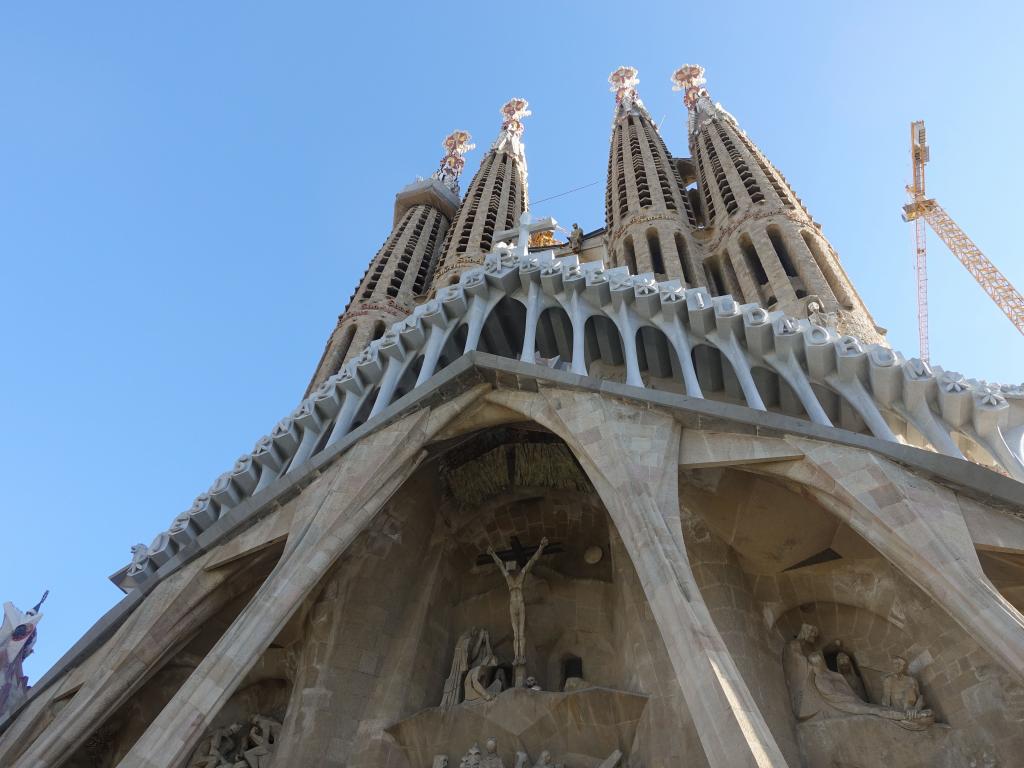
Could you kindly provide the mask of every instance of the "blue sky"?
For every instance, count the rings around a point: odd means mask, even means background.
[[[640,92],[675,155],[686,155],[685,111],[667,78],[683,62],[705,65],[710,89],[790,180],[843,258],[844,265],[895,348],[917,353],[912,232],[899,216],[909,175],[908,123],[925,118],[932,148],[928,188],[1017,286],[1024,289],[1015,198],[1024,166],[1016,141],[1021,121],[1020,5],[1007,3],[692,4],[672,3],[365,4],[226,2],[7,4],[0,12],[0,242],[4,363],[0,394],[8,436],[0,450],[6,554],[0,596],[26,608],[51,589],[29,675],[37,679],[120,595],[105,578],[127,562],[131,543],[147,542],[299,401],[334,323],[368,262],[389,232],[394,192],[438,164],[441,138],[453,128],[469,129],[480,147],[466,159],[469,176],[499,128],[498,108],[511,95],[528,98],[534,113],[526,127],[530,196],[535,201],[599,180],[597,185],[537,206],[533,212],[590,230],[603,225],[603,195],[612,104],[605,77],[621,63],[640,68]],[[970,376],[1006,382],[1024,380],[1024,340],[934,236],[930,237],[932,360]]]

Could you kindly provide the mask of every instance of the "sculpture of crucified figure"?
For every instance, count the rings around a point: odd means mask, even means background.
[[[523,594],[523,586],[527,575],[542,554],[544,549],[548,544],[548,540],[545,536],[541,541],[536,551],[518,574],[514,574],[507,569],[504,562],[497,555],[492,547],[488,547],[487,552],[497,564],[505,578],[510,594],[510,614],[513,631],[514,657],[513,664],[518,667],[525,665],[525,604]]]

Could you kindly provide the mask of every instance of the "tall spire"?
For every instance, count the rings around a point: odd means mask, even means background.
[[[785,179],[720,104],[714,103],[705,87],[704,68],[687,63],[670,76],[675,90],[682,90],[688,113],[689,142],[700,190],[701,217],[706,228],[705,271],[709,288],[716,294],[727,293],[744,302],[757,302],[771,310],[781,310],[791,316],[806,317],[869,341],[881,341],[884,330],[877,327],[839,262],[838,256]]]
[[[652,272],[663,277],[678,278],[690,287],[703,284],[698,245],[691,234],[696,221],[675,163],[637,92],[639,81],[636,68],[624,66],[615,70],[608,78],[615,100],[606,191],[606,223],[610,259],[616,266],[628,266],[633,273]]]
[[[414,298],[425,293],[452,218],[459,204],[458,181],[465,162],[463,156],[474,147],[468,132],[457,130],[448,135],[442,143],[446,152],[432,178],[419,180],[407,186],[396,195],[392,230],[367,268],[356,292],[351,298],[328,342],[307,391],[311,391],[322,381],[338,371],[344,363],[371,341],[381,336],[387,326],[405,317],[414,307]]]
[[[491,250],[495,233],[514,228],[520,216],[528,208],[527,169],[524,145],[522,141],[523,119],[531,114],[526,99],[514,98],[501,107],[502,124],[498,135],[470,183],[466,196],[448,233],[439,263],[430,285],[432,289],[456,280],[464,269],[482,264],[484,255]]]

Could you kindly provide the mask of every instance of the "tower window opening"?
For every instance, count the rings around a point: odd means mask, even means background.
[[[634,242],[632,236],[627,236],[624,241],[623,246],[623,255],[625,264],[633,275],[637,274],[637,266]]]
[[[384,321],[378,321],[374,324],[371,341],[376,340],[382,337],[386,329]]]
[[[740,238],[739,245],[746,265],[751,274],[760,286],[768,285],[769,280],[766,272],[754,246],[749,236],[744,235]]]
[[[355,324],[350,324],[342,333],[340,342],[333,355],[334,358],[330,367],[331,375],[338,373],[347,356],[355,334],[356,328]]]
[[[719,257],[708,259],[705,263],[705,270],[709,285],[711,286],[715,295],[724,295],[727,291],[724,283],[721,266],[721,261]]]
[[[647,230],[646,235],[647,242],[651,258],[652,271],[659,275],[666,275],[665,265],[663,256],[657,231],[653,228]]]
[[[767,234],[787,276],[792,277],[798,277],[799,274],[791,257],[780,230],[777,226],[773,225],[767,228]]]
[[[688,259],[688,250],[683,236],[678,232],[674,234],[674,239],[677,255],[682,271],[685,283],[687,287],[694,287],[695,284],[692,272]]]
[[[818,241],[808,230],[801,230],[801,236],[819,269],[838,302],[846,308],[851,308],[850,297],[841,280],[822,250]]]

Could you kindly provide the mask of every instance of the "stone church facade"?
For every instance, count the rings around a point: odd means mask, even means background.
[[[301,404],[111,578],[127,594],[23,697],[0,727],[0,765],[16,768],[259,768],[361,766],[368,768],[672,766],[830,768],[1024,765],[1024,393],[909,360],[889,347],[822,232],[780,172],[704,88],[701,68],[686,65],[672,76],[689,112],[688,156],[672,156],[638,95],[636,70],[623,66],[609,78],[615,95],[603,229],[556,240],[556,223],[529,210],[522,98],[504,105],[502,127],[462,196],[458,185],[470,136],[453,133],[439,171],[396,195],[394,225],[330,337]]]

